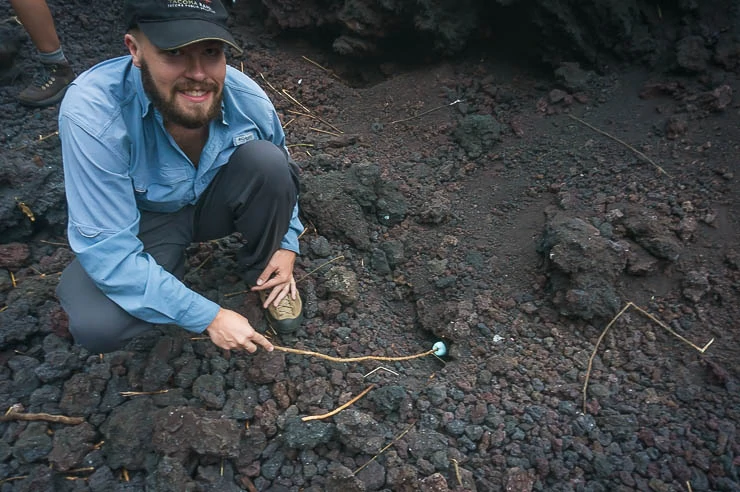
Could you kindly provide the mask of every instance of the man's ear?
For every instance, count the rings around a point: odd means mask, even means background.
[[[132,57],[133,64],[137,67],[141,68],[141,47],[138,40],[131,34],[127,33],[124,37],[124,42],[130,53]]]

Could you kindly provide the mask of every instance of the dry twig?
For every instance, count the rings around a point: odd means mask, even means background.
[[[453,458],[452,461],[454,465],[455,470],[455,474],[459,485],[461,488],[463,485],[462,480],[459,468],[459,465],[457,460]]]
[[[329,260],[321,265],[310,271],[298,279],[297,278],[296,283],[299,283],[308,277],[322,268],[332,263],[341,259],[345,259],[343,255],[340,255],[336,257]]]
[[[327,134],[336,137],[340,137],[341,135],[335,132],[328,131],[313,127],[309,127],[310,130],[315,131],[321,133]]]
[[[417,421],[413,421],[405,430],[396,437],[391,442],[381,449],[378,453],[365,463],[354,471],[352,475],[356,475],[363,469],[385,452],[389,448],[399,440],[415,426],[416,422]]]
[[[600,344],[610,328],[622,315],[628,308],[633,307],[641,313],[676,337],[696,350],[703,354],[714,341],[714,337],[702,347],[696,345],[677,333],[667,325],[656,318],[644,309],[629,301],[607,325],[598,338],[588,362],[582,393],[583,403],[583,414],[587,413],[587,389],[594,359]]]
[[[39,240],[39,242],[46,244],[63,247],[67,247],[68,245],[69,244],[59,242],[55,242],[46,240]]]
[[[288,99],[308,113],[312,112],[304,105],[295,98],[285,89],[283,89],[282,92]]]
[[[350,362],[356,362],[368,360],[389,361],[404,361],[418,358],[433,354],[436,349],[432,349],[424,352],[408,356],[391,357],[379,356],[364,356],[344,358],[330,356],[316,352],[309,351],[285,347],[274,345],[274,349],[280,351],[296,354],[303,355],[313,356],[334,362],[339,362],[343,363]]]
[[[44,136],[40,135],[39,134],[38,140],[35,140],[34,143],[43,141],[51,137],[56,136],[60,133],[56,131],[52,133]],[[30,145],[29,144],[25,144],[18,147],[13,148],[12,150],[16,151],[21,150],[26,148]]]
[[[170,390],[166,389],[162,389],[164,390],[152,391],[141,392],[129,391],[119,392],[120,395],[125,397],[142,396],[155,395],[167,393]]]
[[[18,476],[10,477],[0,480],[0,484],[3,484],[7,482],[24,479],[28,477],[29,476],[26,475],[22,476]]]
[[[621,144],[631,150],[646,161],[651,164],[668,177],[672,177],[666,171],[647,156],[643,153],[633,147],[622,140],[606,132],[601,130],[581,119],[568,113],[568,115],[570,118],[586,126],[594,131],[607,137]]]
[[[302,56],[302,58],[317,67],[329,74],[329,75],[334,77],[338,80],[342,81],[342,79],[334,72],[324,67],[318,63],[312,60],[305,56]]]
[[[392,121],[388,124],[394,124],[408,121],[419,118],[426,115],[444,108],[455,105],[459,103],[463,102],[463,100],[458,99],[450,103],[439,106],[423,112],[411,117],[403,119]]]
[[[330,127],[338,133],[343,134],[344,132],[335,126],[323,119],[319,117],[309,113],[301,112],[293,110],[286,110],[287,113],[293,114],[297,116],[303,116],[315,119],[325,124]]]
[[[207,256],[205,260],[204,260],[194,269],[193,269],[191,273],[197,272],[199,270],[203,267],[212,259],[213,255],[211,254]]]
[[[77,425],[83,423],[85,420],[81,417],[71,417],[60,415],[54,415],[46,413],[23,413],[11,410],[5,414],[0,416],[0,422],[4,422],[16,420],[29,421],[45,421],[55,423],[59,423],[71,425]]]
[[[372,384],[365,389],[365,390],[355,397],[350,400],[346,403],[340,406],[334,410],[325,414],[319,415],[308,416],[302,417],[302,421],[318,420],[330,417],[340,412],[353,404],[359,400],[367,394],[371,390],[375,387],[375,384]]]
[[[312,274],[319,270],[325,266],[333,262],[345,257],[341,255],[326,262],[313,270],[312,270],[296,280],[296,285],[302,281]],[[237,295],[246,294],[252,291],[249,289],[224,294],[224,298],[229,298]],[[301,233],[301,237],[305,233],[306,229]]]
[[[363,376],[363,379],[380,370],[383,370],[391,373],[397,376],[400,374],[390,369],[386,368],[382,366],[379,366],[369,372]]]

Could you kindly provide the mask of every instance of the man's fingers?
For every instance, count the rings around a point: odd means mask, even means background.
[[[256,333],[252,338],[252,342],[256,343],[264,348],[268,351],[273,351],[274,347],[270,341],[260,333]],[[256,346],[255,349],[256,351]]]
[[[288,279],[280,275],[276,275],[271,278],[267,279],[260,284],[258,280],[258,284],[259,290],[264,290],[278,286],[287,282]]]
[[[276,293],[274,289],[268,294],[268,295],[262,307],[266,309],[271,303],[273,303],[276,297]]]

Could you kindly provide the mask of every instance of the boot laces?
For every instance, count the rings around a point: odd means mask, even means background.
[[[33,84],[39,87],[45,88],[51,85],[55,81],[56,77],[56,73],[58,68],[58,64],[41,64],[41,66],[34,77]]]
[[[279,317],[282,318],[291,316],[293,313],[293,301],[289,294],[285,296],[275,308],[275,310]]]

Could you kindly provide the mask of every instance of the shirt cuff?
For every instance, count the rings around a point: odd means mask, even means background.
[[[178,322],[181,327],[189,331],[196,333],[203,333],[215,318],[220,308],[218,304],[196,293],[196,296],[185,313],[182,320]]]

